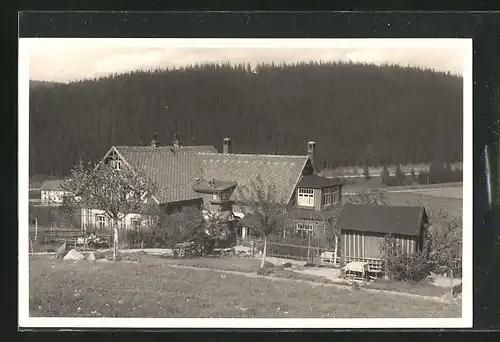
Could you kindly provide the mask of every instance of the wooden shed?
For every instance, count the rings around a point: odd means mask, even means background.
[[[428,223],[428,217],[424,207],[399,206],[383,206],[367,204],[347,204],[342,211],[338,219],[336,226],[341,232],[341,253],[344,263],[355,261],[369,262],[371,271],[380,271],[381,255],[380,247],[383,241],[385,236],[390,235],[395,238],[403,249],[409,253],[413,253],[422,249],[424,241],[424,233]]]

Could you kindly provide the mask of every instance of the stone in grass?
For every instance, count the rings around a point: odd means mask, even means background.
[[[92,252],[91,251],[87,257],[87,260],[90,261],[95,261],[96,259],[96,257],[94,253]]]
[[[63,260],[83,260],[85,257],[80,253],[74,249],[71,249],[66,255]]]
[[[96,262],[104,263],[109,262],[111,261],[106,258],[103,258],[101,259],[96,260]]]
[[[56,254],[56,258],[60,259],[64,257],[66,252],[67,246],[66,242],[65,242],[57,249]]]

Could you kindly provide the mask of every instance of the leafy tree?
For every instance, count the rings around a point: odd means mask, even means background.
[[[367,181],[368,180],[371,178],[370,176],[368,164],[365,164],[364,168],[363,169],[363,175]]]
[[[185,207],[169,215],[163,215],[163,223],[159,228],[166,234],[165,238],[168,247],[176,251],[176,244],[188,242],[193,244],[196,250],[201,254],[206,247],[207,238],[206,229],[206,223],[199,208],[191,206],[192,207]]]
[[[429,216],[430,224],[428,235],[429,260],[436,266],[442,266],[451,267],[455,264],[457,260],[461,260],[462,234],[462,217],[450,216],[447,210],[443,208],[437,208],[426,207]]]
[[[157,193],[156,185],[140,171],[134,171],[128,168],[124,167],[120,170],[116,170],[112,165],[104,163],[100,163],[95,166],[89,164],[86,166],[80,164],[72,168],[70,174],[69,178],[62,182],[61,187],[76,196],[65,196],[65,206],[77,209],[94,209],[103,211],[108,218],[112,220],[114,233],[113,248],[113,260],[116,260],[116,256],[118,251],[118,222],[130,213],[139,213],[142,211],[146,201],[151,202],[151,197]]]
[[[382,167],[381,178],[382,184],[387,185],[391,184],[390,183],[390,175],[389,173],[387,164],[384,164],[383,169]]]
[[[397,163],[395,174],[396,184],[399,185],[403,184],[406,178],[401,169],[401,166],[398,164]]]
[[[410,176],[413,182],[417,181],[417,177],[414,169],[412,167],[411,171],[411,175]]]
[[[250,207],[251,214],[247,214],[243,220],[253,229],[259,232],[263,238],[264,242],[262,258],[260,267],[263,268],[265,263],[267,250],[267,240],[269,236],[280,229],[284,229],[286,218],[286,204],[282,201],[278,199],[275,187],[269,183],[267,186],[259,175],[255,180],[252,180],[249,187],[243,186],[238,189],[244,204]]]
[[[437,183],[446,182],[448,174],[446,168],[445,169],[445,164],[441,158],[437,157],[432,161],[432,162],[429,169],[429,176],[431,183]]]
[[[385,275],[394,280],[403,281],[418,282],[426,278],[431,268],[427,258],[425,252],[419,251],[412,253],[407,253],[397,241],[398,240],[390,235],[386,235],[380,246],[381,257],[382,263],[382,267],[385,271]]]

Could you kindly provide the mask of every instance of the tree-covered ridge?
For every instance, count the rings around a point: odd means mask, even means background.
[[[314,63],[287,65],[260,64],[255,69],[248,65],[206,64],[171,70],[137,71],[46,87],[35,87],[30,90],[30,174],[44,173],[62,176],[81,158],[85,160],[99,160],[112,145],[147,145],[153,132],[159,132],[160,144],[170,144],[175,133],[179,131],[185,145],[215,145],[220,150],[223,137],[232,137],[234,153],[306,154],[306,141],[313,140],[317,142],[316,165],[333,167],[343,165],[425,163],[437,157],[452,161],[462,160],[462,77],[416,68],[387,65],[382,66],[348,63]]]

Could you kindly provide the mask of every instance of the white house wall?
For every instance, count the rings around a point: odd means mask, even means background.
[[[41,190],[41,200],[42,204],[46,205],[51,204],[61,204],[63,201],[63,196],[67,194],[69,192],[64,191],[52,190]]]
[[[97,227],[98,223],[98,215],[103,215],[105,218],[105,229],[111,229],[112,225],[111,219],[107,216],[103,210],[91,209],[82,209],[82,213],[81,217],[82,223],[82,229],[85,231],[89,231]],[[119,222],[119,228],[133,229],[132,222],[133,219],[139,219],[141,222],[141,227],[145,227],[147,223],[145,219],[139,214],[129,214],[122,218]]]

